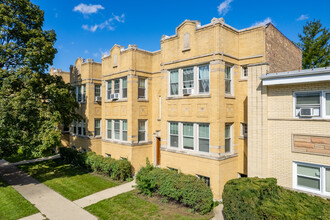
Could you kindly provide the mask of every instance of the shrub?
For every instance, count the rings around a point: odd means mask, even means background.
[[[136,177],[137,188],[143,193],[148,195],[152,195],[156,194],[161,196],[166,199],[173,200],[183,204],[202,214],[208,213],[212,210],[213,206],[213,197],[211,189],[201,180],[196,177],[191,175],[187,175],[166,169],[156,168],[152,167],[147,161],[147,166],[142,168],[137,174]]]
[[[99,155],[97,155],[93,152],[81,153],[73,149],[63,147],[59,149],[62,160],[66,163],[69,163],[78,166],[84,167],[98,173],[109,177],[115,180],[122,180],[124,181],[130,178],[132,173],[132,168],[130,162],[126,160],[116,160],[111,158],[107,158]]]
[[[246,178],[234,179],[227,182],[224,188],[223,195],[224,212],[226,219],[330,219],[330,202],[319,197],[310,196],[304,193],[300,193],[285,189],[283,187],[277,186],[277,180],[273,178],[262,179],[254,177],[255,178]]]

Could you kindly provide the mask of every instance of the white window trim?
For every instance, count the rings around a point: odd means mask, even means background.
[[[298,119],[307,119],[304,117],[300,117],[296,115],[296,100],[297,94],[310,93],[320,93],[320,116],[316,116],[306,118],[308,119],[330,119],[330,115],[327,116],[326,113],[326,93],[330,93],[330,90],[314,90],[310,91],[294,91],[293,94],[293,118]]]
[[[87,129],[87,125],[86,120],[84,124],[83,121],[84,123],[84,119],[76,121],[73,122],[73,126],[77,127],[76,128],[76,132],[75,134],[72,130],[72,134],[75,136],[83,137],[87,137],[88,136],[87,133],[88,133]],[[81,123],[81,133],[80,135],[78,131],[79,125],[79,123]],[[85,123],[85,129],[86,133],[87,134],[83,135],[83,126]]]
[[[230,126],[230,149],[227,153],[225,150],[225,153],[229,154],[233,153],[233,123],[226,123],[225,126],[228,125]],[[225,136],[224,137],[225,139]]]
[[[296,189],[317,194],[321,195],[330,196],[330,192],[326,192],[326,169],[330,169],[330,166],[315,164],[294,161],[293,164],[293,171],[292,186],[295,190]],[[297,165],[301,165],[313,167],[320,168],[320,190],[316,190],[311,188],[300,186],[297,185]]]
[[[97,137],[102,137],[102,120],[99,118],[95,118],[97,119],[94,119],[94,136]],[[98,120],[100,121],[100,134],[99,135],[95,135],[96,126],[95,125],[96,124],[95,121]]]
[[[139,88],[139,81],[140,79],[144,79],[145,81],[145,89],[144,87],[145,91],[145,95],[144,93],[145,97],[143,98],[139,98],[138,96],[138,100],[148,100],[148,78],[141,76],[139,76],[138,79],[138,90]]]
[[[167,144],[167,148],[175,150],[183,151],[187,152],[191,152],[199,154],[209,155],[211,153],[210,148],[211,150],[210,139],[210,132],[211,128],[210,123],[200,123],[188,122],[168,121],[167,126],[167,133],[168,139]],[[204,124],[204,125],[208,124],[209,126],[209,152],[199,151],[199,126],[200,124]],[[185,123],[192,123],[193,125],[193,131],[194,149],[192,150],[183,148],[183,124]],[[170,143],[170,123],[178,123],[178,147],[172,147]]]
[[[87,97],[86,98],[87,89],[86,84],[79,84],[81,85],[76,85],[75,88],[76,101],[79,103],[86,103]],[[78,87],[80,87],[81,100],[79,102],[78,99],[79,91]],[[84,86],[86,89],[86,93],[84,93]]]
[[[194,66],[183,67],[175,69],[170,69],[172,70],[167,71],[168,75],[168,97],[182,97],[183,95],[183,91],[182,93],[183,87],[183,70],[186,69],[193,68],[194,83],[193,90],[194,90],[191,96],[198,95],[208,95],[210,94],[211,86],[210,71],[210,67],[209,63],[205,63],[207,64],[202,64]],[[203,93],[199,91],[199,67],[202,66],[208,66],[209,72],[209,91],[207,92],[203,92]],[[170,78],[170,72],[174,70],[178,70],[178,81],[179,79],[178,86],[178,95],[171,95]]]
[[[139,125],[139,121],[142,120],[140,121],[144,120],[145,122],[145,140],[141,141],[138,140],[138,143],[144,143],[148,142],[148,120],[146,119],[138,119],[138,127]],[[138,134],[140,130],[139,131],[139,126],[138,129]],[[138,135],[139,137],[139,134]]]
[[[234,96],[234,87],[233,78],[234,80],[233,73],[234,75],[233,69],[233,65],[228,63],[226,63],[225,66],[226,69],[226,66],[230,67],[230,81],[231,79],[230,84],[230,93],[226,93],[226,91],[224,91],[225,93],[225,95],[230,96]],[[225,80],[227,79],[225,78],[224,78]]]
[[[113,101],[115,100],[111,100],[108,96],[108,85],[110,82],[111,86],[110,94],[114,94],[115,89],[114,88],[115,84],[115,80],[119,80],[119,99],[117,100],[122,101],[128,100],[127,99],[128,92],[125,98],[123,98],[123,78],[125,78],[126,77],[126,82],[128,83],[127,81],[127,76],[126,76],[118,78],[117,78],[106,80],[107,83],[106,87],[107,85],[106,94],[106,100],[109,101]],[[126,84],[126,88],[128,91],[128,87]]]
[[[127,140],[123,140],[123,121],[127,121],[127,119],[106,119],[106,138],[104,139],[109,140],[123,143],[127,143],[128,141],[128,134],[127,136]],[[119,120],[119,139],[115,139],[114,122],[115,120]],[[108,138],[108,120],[112,121],[111,122],[111,138]],[[128,122],[127,124],[127,135],[128,133]]]
[[[247,123],[243,122],[241,122],[240,124],[241,128],[240,126],[241,133],[242,134],[240,134],[242,138],[246,139],[248,136],[248,130],[245,135],[245,126],[247,126]]]
[[[95,93],[96,87],[97,86],[101,87],[100,88],[100,97],[102,97],[102,85],[100,84],[94,84],[94,97],[96,97]]]

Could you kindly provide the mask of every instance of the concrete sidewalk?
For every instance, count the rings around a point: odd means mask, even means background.
[[[55,159],[60,158],[60,155],[58,154],[56,155],[54,155],[47,157],[40,158],[28,160],[20,161],[21,162],[9,163],[12,165],[19,165],[31,163],[40,162],[42,161]]]
[[[91,219],[96,220],[97,218],[74,203],[70,201],[51,189],[36,180],[6,161],[4,160],[0,160],[0,176],[10,184],[16,190],[25,198],[29,201],[47,218],[53,220],[72,220],[79,219],[87,220]]]
[[[118,195],[124,193],[125,193],[135,189],[133,187],[135,184],[135,180],[132,181],[115,187],[114,187],[98,192],[93,194],[74,201],[74,203],[83,208],[96,203],[105,199],[107,199]]]

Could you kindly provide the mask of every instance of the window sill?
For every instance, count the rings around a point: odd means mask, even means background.
[[[102,136],[94,136],[94,139],[102,139]]]
[[[279,121],[311,121],[326,122],[330,122],[330,119],[328,118],[310,118],[312,119],[304,118],[268,118],[268,120]]]
[[[231,99],[235,99],[237,98],[233,95],[229,94],[225,94],[225,98]]]
[[[167,100],[182,99],[187,99],[202,98],[211,98],[211,95],[209,94],[195,94],[197,95],[182,96],[169,96],[165,99]]]
[[[181,51],[184,52],[190,51],[190,48],[186,48]]]
[[[144,98],[138,98],[138,102],[149,102],[149,100]]]
[[[237,81],[241,82],[245,82],[249,79],[247,78],[242,78]]]
[[[94,101],[94,104],[98,104],[101,105],[102,103],[102,101],[97,101],[99,102]]]
[[[84,135],[78,135],[72,134],[73,137],[81,138],[88,139],[91,137]]]
[[[246,140],[247,140],[247,136],[239,136],[239,139]]]
[[[105,103],[110,103],[123,102],[127,102],[127,98],[123,98],[125,99],[111,100],[106,100]]]

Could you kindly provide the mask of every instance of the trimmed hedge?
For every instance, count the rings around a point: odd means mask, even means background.
[[[224,187],[223,196],[224,211],[226,219],[330,219],[330,201],[316,196],[311,196],[304,193],[301,193],[285,189],[277,185],[277,180],[274,178],[269,178],[263,179],[255,177],[253,178],[244,178],[229,180]]]
[[[187,175],[166,169],[156,168],[152,166],[147,162],[147,166],[142,168],[137,174],[136,177],[137,188],[143,193],[151,196],[155,194],[159,195],[165,198],[170,200],[174,200],[185,205],[202,214],[208,213],[212,210],[213,206],[213,197],[211,189],[201,180],[196,177],[191,175]]]
[[[109,177],[115,180],[120,180],[124,181],[132,177],[132,167],[129,161],[125,160],[117,160],[110,158],[97,155],[94,152],[82,153],[70,148],[61,147],[59,150],[62,159],[64,163],[67,163],[82,167],[87,169],[91,169],[93,171]]]

